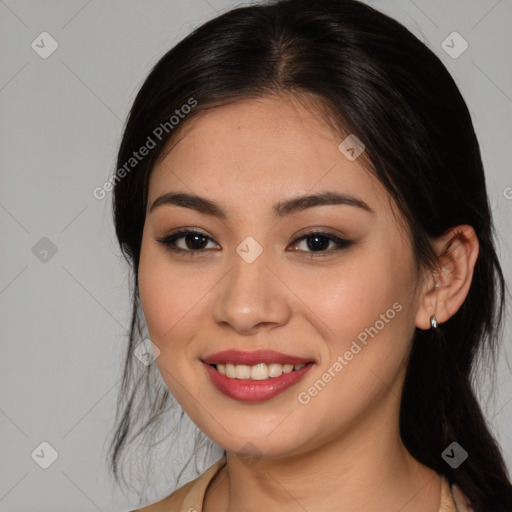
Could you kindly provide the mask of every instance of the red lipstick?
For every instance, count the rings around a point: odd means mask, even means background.
[[[203,359],[203,364],[214,386],[225,395],[235,400],[247,402],[259,402],[268,400],[282,393],[298,383],[315,364],[314,360],[281,353],[270,350],[241,351],[237,350],[228,350],[215,353]],[[220,373],[214,365],[225,364],[253,366],[261,363],[269,364],[276,363],[283,365],[288,364],[296,365],[300,364],[305,365],[301,368],[288,373],[283,373],[277,377],[271,377],[261,380],[230,378]]]
[[[235,364],[252,366],[261,363],[272,364],[270,363],[287,364],[305,364],[314,361],[310,358],[303,358],[278,352],[271,350],[256,350],[252,351],[226,350],[209,355],[202,360],[208,364]]]

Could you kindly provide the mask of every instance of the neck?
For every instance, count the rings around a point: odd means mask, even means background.
[[[235,454],[227,453],[227,465],[218,473],[208,488],[203,507],[204,512],[224,511],[257,512],[264,510],[278,510],[284,512],[301,510],[331,512],[360,512],[364,510],[415,512],[439,512],[441,481],[436,473],[414,459],[400,440],[398,422],[386,421],[379,414],[372,417],[358,422],[356,426],[317,448],[289,457],[277,459],[263,458],[248,464]],[[388,398],[396,401],[396,396],[389,392]],[[390,419],[388,407],[386,417]]]

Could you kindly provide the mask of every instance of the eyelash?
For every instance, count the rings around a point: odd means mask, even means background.
[[[194,257],[199,256],[199,253],[209,251],[206,249],[201,249],[189,250],[173,247],[174,242],[179,239],[184,238],[188,235],[198,235],[206,239],[212,240],[212,239],[200,231],[190,229],[186,230],[181,230],[162,238],[155,240],[165,246],[170,251],[189,257]],[[296,251],[299,252],[306,252],[306,254],[311,254],[312,258],[320,256],[320,257],[331,254],[340,250],[350,247],[354,243],[348,240],[343,239],[328,233],[319,231],[311,230],[294,240],[293,244],[295,245],[304,240],[315,236],[324,237],[338,244],[338,247],[333,250],[315,251]]]

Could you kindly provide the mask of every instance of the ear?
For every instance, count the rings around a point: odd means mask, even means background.
[[[438,255],[439,269],[428,276],[424,285],[416,318],[416,327],[424,330],[431,329],[430,318],[434,315],[438,324],[445,322],[456,313],[464,301],[469,291],[472,280],[474,267],[479,253],[479,243],[474,229],[468,225],[461,225],[451,228],[433,243],[434,247]]]

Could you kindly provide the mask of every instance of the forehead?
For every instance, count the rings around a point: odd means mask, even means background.
[[[363,166],[364,156],[351,162],[338,146],[348,136],[336,132],[318,109],[310,108],[292,97],[266,97],[232,103],[201,112],[183,125],[166,154],[155,166],[150,179],[148,205],[158,194],[172,190],[181,190],[209,196],[227,204],[259,205],[310,192],[331,190],[365,197],[365,202],[372,202],[377,209],[388,205],[388,194],[383,185]]]

